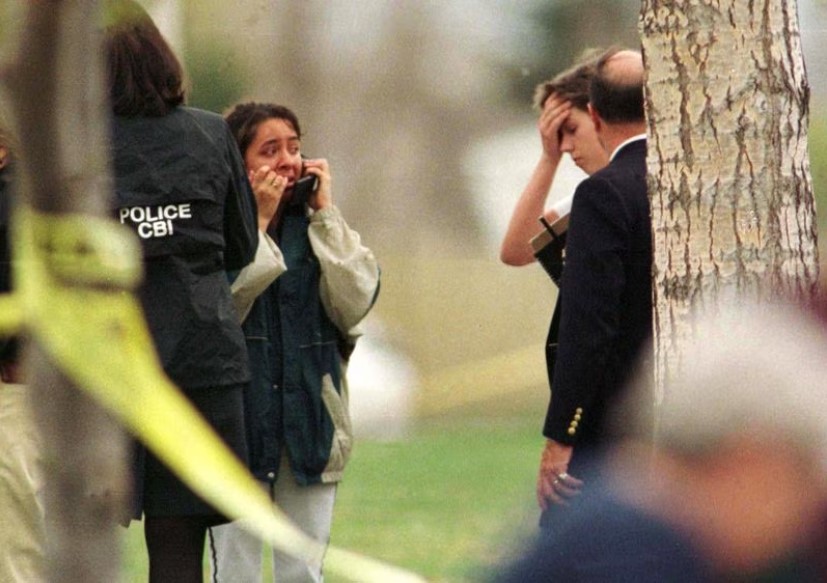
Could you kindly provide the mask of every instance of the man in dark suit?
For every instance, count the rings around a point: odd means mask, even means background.
[[[579,494],[588,461],[607,441],[606,414],[637,365],[652,328],[651,270],[652,256],[650,212],[646,189],[646,126],[643,107],[644,69],[640,52],[612,49],[600,58],[590,86],[590,113],[600,140],[611,159],[609,165],[582,182],[575,192],[567,241],[566,265],[561,284],[561,315],[558,355],[551,389],[552,395],[543,431],[547,441],[542,455],[537,488],[538,501],[544,512],[543,526],[552,525],[557,508]]]

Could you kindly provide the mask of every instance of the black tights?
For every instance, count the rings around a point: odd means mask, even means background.
[[[211,523],[209,518],[201,516],[187,516],[157,517],[145,516],[145,537],[149,559],[149,583],[203,583],[203,555],[207,528]]]

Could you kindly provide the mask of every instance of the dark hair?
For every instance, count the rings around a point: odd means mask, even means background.
[[[560,73],[550,80],[542,83],[536,87],[533,102],[535,107],[542,110],[546,101],[554,94],[565,100],[569,101],[574,106],[586,112],[589,99],[589,88],[591,79],[595,74],[597,59],[597,52],[594,48],[583,53],[579,59],[572,66]]]
[[[268,103],[247,102],[235,105],[229,112],[225,114],[225,119],[237,143],[242,156],[246,155],[247,150],[254,139],[260,124],[269,119],[282,119],[292,126],[300,139],[302,134],[297,116],[294,112],[285,106]]]
[[[630,123],[645,121],[643,86],[643,75],[621,74],[614,72],[607,66],[610,60],[625,49],[614,47],[604,53],[597,61],[595,73],[591,80],[589,92],[591,106],[603,120],[609,123]]]
[[[107,4],[107,23],[105,30],[109,92],[113,113],[123,116],[162,116],[184,102],[185,94],[182,65],[146,11],[132,0],[113,0]]]

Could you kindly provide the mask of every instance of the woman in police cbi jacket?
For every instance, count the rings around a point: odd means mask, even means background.
[[[117,218],[136,232],[143,246],[145,279],[138,293],[164,370],[240,458],[247,460],[243,413],[243,386],[250,379],[244,338],[232,300],[225,270],[240,269],[252,260],[257,245],[256,206],[238,149],[223,119],[216,114],[185,107],[181,65],[147,14],[133,1],[109,2],[105,35],[111,103],[114,115],[112,136]],[[144,515],[150,582],[201,582],[203,549],[207,527],[226,520],[185,486],[149,452],[139,447],[135,465],[134,518]]]
[[[295,114],[284,106],[246,102],[235,107],[226,118],[241,150],[254,190],[273,189],[283,194],[277,212],[267,231],[282,251],[287,268],[256,300],[244,324],[250,356],[252,380],[244,399],[251,468],[276,502],[301,529],[325,544],[329,538],[337,483],[341,478],[352,445],[344,365],[358,336],[354,328],[371,309],[379,289],[379,268],[372,252],[361,244],[359,235],[348,227],[332,199],[331,176],[327,160],[301,158],[301,128]],[[216,550],[214,565],[219,581],[258,580],[261,569],[261,543],[234,523],[212,529]],[[274,572],[279,581],[321,581],[321,564],[309,565],[274,552]],[[301,176],[314,175],[319,185],[306,202],[293,200],[295,183]]]

